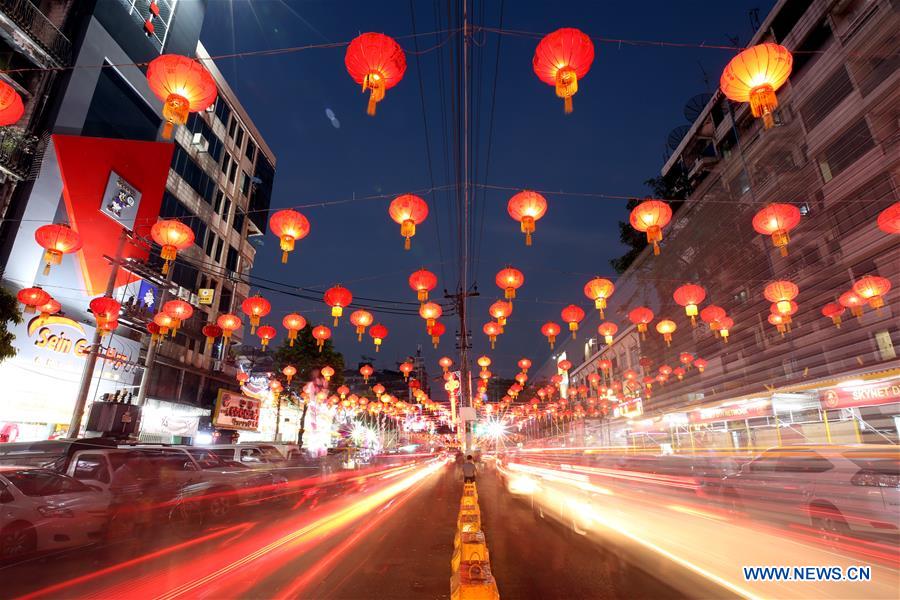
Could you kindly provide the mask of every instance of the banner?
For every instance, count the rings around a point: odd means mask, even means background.
[[[826,409],[835,409],[877,405],[900,402],[900,380],[896,379],[885,382],[866,384],[843,388],[834,388],[821,391],[819,397],[822,407]]]
[[[215,410],[212,421],[213,426],[217,428],[240,430],[257,431],[259,427],[260,410],[261,404],[260,400],[222,389],[218,393]]]

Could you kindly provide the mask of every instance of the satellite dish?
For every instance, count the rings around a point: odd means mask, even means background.
[[[673,151],[677,149],[680,143],[690,129],[690,127],[686,125],[681,125],[670,131],[667,137],[667,145],[669,149]]]
[[[684,106],[683,113],[688,122],[693,123],[699,116],[712,97],[712,95],[708,93],[701,93],[690,98]]]

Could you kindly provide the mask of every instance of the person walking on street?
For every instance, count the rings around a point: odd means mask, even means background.
[[[474,464],[472,456],[468,455],[465,461],[462,466],[462,468],[464,479],[464,483],[475,482],[476,470],[476,465]]]

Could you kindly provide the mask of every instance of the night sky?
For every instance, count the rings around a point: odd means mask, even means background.
[[[408,57],[404,81],[388,92],[374,119],[365,114],[366,98],[344,69],[344,46],[216,61],[278,159],[272,208],[296,207],[311,220],[311,235],[299,242],[287,265],[281,265],[277,238],[267,232],[252,275],[321,290],[340,282],[357,295],[408,302],[416,300],[406,281],[410,272],[424,266],[439,275],[439,290],[457,288],[455,200],[448,191],[423,194],[432,210],[405,253],[398,227],[386,213],[390,199],[357,199],[431,188],[413,38],[399,39]],[[473,93],[481,101],[473,116],[473,136],[478,135],[476,184],[622,196],[646,196],[645,180],[660,174],[669,130],[686,123],[682,107],[691,96],[714,90],[731,50],[643,46],[595,41],[596,60],[574,99],[575,114],[565,117],[561,100],[532,73],[531,62],[537,38],[478,32],[472,60],[481,67]],[[533,247],[527,249],[517,223],[508,217],[505,204],[514,191],[478,189],[471,222],[477,248],[474,279],[482,296],[469,303],[475,356],[490,349],[481,327],[488,320],[487,307],[503,293],[494,284],[494,274],[509,262],[527,276],[506,330],[492,353],[494,373],[511,377],[520,356],[529,356],[538,366],[550,352],[538,328],[547,318],[560,322],[559,309],[571,302],[590,308],[581,288],[594,275],[614,276],[608,260],[620,254],[617,221],[626,217],[625,200],[548,193],[549,212],[538,224]],[[753,33],[749,11],[758,7],[761,21],[774,3],[769,0],[714,2],[530,2],[506,0],[502,28],[543,34],[565,26],[578,27],[593,37],[745,46]],[[201,40],[212,55],[349,41],[361,32],[375,31],[402,38],[413,32],[409,1],[352,1],[210,0]],[[436,352],[419,316],[375,315],[391,332],[377,356],[368,335],[358,344],[346,313],[333,338],[349,366],[354,366],[362,353],[377,357],[376,366],[389,368],[422,345],[432,374],[440,355],[455,357],[454,340],[458,320],[444,318],[448,330]],[[453,167],[444,159],[440,79],[449,91],[451,77],[445,45],[441,73],[436,50],[419,55],[435,186],[445,186],[456,178]],[[298,310],[313,324],[330,323],[325,304],[270,293],[276,326],[287,311]],[[436,31],[432,1],[415,3],[417,33]],[[477,19],[489,27],[498,27],[500,2],[495,0],[476,4]],[[485,177],[497,41],[501,42],[489,170]],[[421,52],[445,41],[447,33],[417,37]],[[341,125],[337,129],[325,113],[329,108]]]

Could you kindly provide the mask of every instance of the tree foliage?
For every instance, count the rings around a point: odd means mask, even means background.
[[[4,288],[0,287],[0,362],[15,356],[17,351],[13,344],[16,336],[8,330],[8,323],[20,324],[22,321],[22,316],[18,305],[18,301],[16,297]]]
[[[301,382],[309,381],[314,373],[326,365],[330,366],[336,371],[331,380],[331,388],[335,388],[343,383],[344,360],[343,355],[335,350],[331,340],[326,340],[321,352],[317,346],[317,340],[312,337],[311,327],[306,327],[298,332],[298,336],[292,347],[285,338],[282,344],[275,352],[275,367],[280,375],[283,366],[292,365],[297,369],[297,373],[294,377],[294,381]]]

